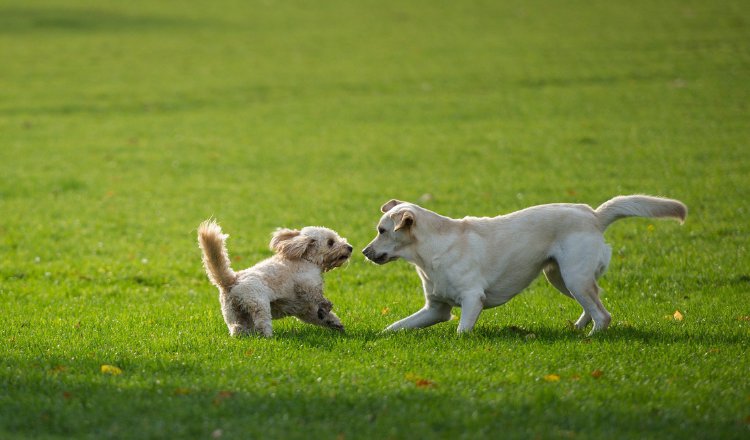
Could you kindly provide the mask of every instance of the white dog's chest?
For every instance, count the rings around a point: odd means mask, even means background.
[[[448,293],[443,291],[433,291],[426,294],[426,297],[431,300],[440,302],[448,304],[454,307],[460,307],[461,303],[460,298],[453,294]]]
[[[432,277],[428,277],[419,267],[417,270],[423,283],[423,287],[426,298],[431,300],[445,303],[455,307],[460,307],[461,303],[461,294],[466,291],[457,286],[455,282],[442,274]]]
[[[495,279],[488,279],[480,274],[468,271],[443,270],[429,275],[418,267],[417,271],[422,280],[425,295],[428,299],[448,304],[454,307],[461,307],[462,302],[467,295],[482,296],[483,308],[492,308],[507,302],[522,291],[538,274],[540,269],[533,264],[522,268],[511,274],[495,274]]]

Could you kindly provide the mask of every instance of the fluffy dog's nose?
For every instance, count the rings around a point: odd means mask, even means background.
[[[346,248],[349,253],[351,253],[353,251],[353,247],[351,245],[347,245]]]

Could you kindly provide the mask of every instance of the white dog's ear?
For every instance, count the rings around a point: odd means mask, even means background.
[[[282,229],[278,229],[274,234],[270,243],[271,250],[289,259],[301,259],[308,247],[314,240],[310,237],[301,235],[300,230]]]
[[[413,211],[405,210],[400,213],[400,218],[397,222],[396,227],[395,225],[394,232],[402,229],[411,227],[415,221],[415,217]]]
[[[381,206],[381,212],[385,213],[389,211],[394,207],[400,204],[404,203],[404,202],[394,199],[393,199]]]

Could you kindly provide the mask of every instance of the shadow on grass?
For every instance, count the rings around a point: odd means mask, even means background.
[[[621,342],[636,341],[644,343],[677,343],[694,342],[708,344],[723,344],[733,345],[745,343],[746,338],[739,334],[729,334],[717,332],[698,332],[652,329],[643,329],[630,326],[623,326],[613,325],[603,332],[589,336],[590,326],[585,330],[579,330],[572,328],[533,327],[525,328],[514,326],[495,328],[484,327],[475,331],[476,335],[483,338],[501,340],[514,340],[519,339],[534,340],[547,343],[554,343],[562,341],[602,342]]]
[[[294,341],[309,347],[337,350],[340,342],[360,341],[365,343],[396,338],[401,338],[418,344],[422,340],[434,342],[436,337],[444,341],[446,345],[454,345],[464,339],[469,341],[473,340],[492,341],[499,343],[520,341],[553,344],[564,342],[599,343],[626,343],[630,341],[651,344],[694,343],[709,345],[737,345],[746,343],[746,338],[736,333],[730,334],[718,332],[694,332],[679,330],[642,329],[630,326],[613,325],[604,332],[589,337],[590,326],[585,331],[577,330],[571,327],[545,327],[541,326],[521,327],[513,325],[500,327],[478,327],[471,334],[458,335],[453,327],[442,327],[438,325],[427,329],[418,329],[395,332],[385,332],[381,329],[354,327],[344,333],[340,333],[310,326],[306,326],[284,329],[273,334],[275,339]]]
[[[101,9],[63,8],[58,7],[46,8],[20,7],[0,8],[0,34],[32,32],[109,32],[138,31],[193,26],[197,23],[170,16],[144,15],[125,14]]]
[[[589,437],[638,438],[642,435],[676,438],[716,437],[723,438],[738,437],[746,428],[731,414],[722,413],[720,408],[708,408],[710,417],[689,418],[690,408],[677,402],[665,412],[652,404],[606,405],[608,397],[588,397],[595,400],[602,399],[602,405],[571,404],[562,387],[554,385],[518,385],[516,390],[484,391],[485,399],[468,399],[440,387],[417,387],[407,383],[405,387],[363,388],[355,384],[290,386],[247,391],[223,388],[182,388],[135,385],[123,376],[90,379],[60,374],[59,380],[25,384],[27,388],[7,387],[0,409],[0,433],[23,437],[52,436],[106,438],[208,438],[218,432],[227,438],[412,438],[417,431],[420,438],[482,437],[525,438],[572,438],[579,434]],[[0,373],[0,381],[7,382],[9,378]]]

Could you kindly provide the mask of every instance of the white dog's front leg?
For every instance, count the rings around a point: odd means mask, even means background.
[[[472,330],[484,306],[483,302],[484,298],[484,293],[477,293],[475,294],[467,294],[462,298],[461,307],[462,308],[458,329],[458,333],[465,333]]]
[[[387,331],[395,331],[403,329],[420,328],[427,327],[440,322],[444,322],[450,320],[450,316],[451,306],[447,304],[432,301],[428,301],[422,309],[415,313],[407,317],[392,324],[385,329]]]

